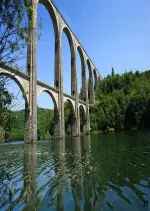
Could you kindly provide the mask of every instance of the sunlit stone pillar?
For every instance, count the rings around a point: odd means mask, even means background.
[[[79,127],[79,121],[80,123],[79,116],[79,112],[78,105],[79,101],[78,90],[77,73],[76,68],[76,57],[75,54],[73,58],[71,58],[71,88],[72,96],[74,97],[75,101],[75,107],[74,116],[72,122],[72,136],[78,136],[80,132]]]
[[[85,123],[84,130],[86,131],[90,131],[90,119],[89,108],[89,104],[87,104],[86,107],[86,112]]]
[[[85,120],[84,131],[89,131],[90,129],[90,121],[89,106],[89,102],[90,100],[88,98],[88,93],[89,89],[87,81],[86,70],[85,68],[85,89],[86,103],[86,107]],[[89,84],[90,82],[90,75],[89,77]],[[94,90],[94,85],[93,88]],[[86,68],[86,65],[85,66]]]
[[[29,40],[27,54],[27,73],[29,76],[30,77],[29,82],[29,102],[28,109],[26,106],[26,111],[28,111],[28,115],[26,119],[25,132],[24,139],[25,137],[25,143],[32,142],[36,142],[37,140],[37,83],[36,64],[36,37],[37,17],[37,6],[36,1],[31,1],[32,11],[32,12],[29,16],[30,31],[29,32]]]
[[[89,76],[89,87],[90,97],[89,102],[90,104],[94,104],[95,100],[94,86],[93,73],[90,67]]]
[[[86,77],[87,79],[86,74],[86,67],[85,60],[82,65],[82,97],[83,101],[85,101],[86,103],[88,95],[87,94],[87,81]]]
[[[63,91],[63,83],[62,66],[62,45],[60,32],[57,37],[55,39],[55,76],[54,81],[55,87],[58,91],[58,109],[55,108],[54,110],[55,114],[55,126],[54,135],[56,139],[57,139],[61,138],[65,136],[64,117],[64,108]]]

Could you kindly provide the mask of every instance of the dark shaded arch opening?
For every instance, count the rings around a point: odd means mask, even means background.
[[[0,75],[0,80],[6,80],[6,78],[10,78],[11,79],[17,84],[20,89],[22,93],[22,95],[24,99],[26,104],[28,105],[28,102],[27,97],[25,91],[23,87],[19,81],[15,76],[16,75],[8,74],[10,73],[1,72]],[[4,77],[3,79],[1,78]]]
[[[80,122],[80,132],[83,133],[84,132],[85,124],[85,111],[82,105],[79,106]]]
[[[76,94],[75,80],[76,82],[76,67],[75,54],[73,42],[71,34],[68,28],[66,27],[64,27],[62,31],[62,62],[63,74],[63,78],[64,92],[70,95],[74,95],[73,96]],[[68,45],[69,43],[69,47]]]
[[[64,113],[65,129],[65,134],[68,135],[72,135],[73,119],[74,121],[75,115],[75,114],[72,102],[68,99],[67,99],[64,104]]]
[[[38,109],[37,113],[38,121],[38,140],[47,140],[55,138],[55,129],[57,121],[58,115],[58,110],[56,102],[54,97],[50,91],[46,90],[43,90],[45,91],[41,92],[39,97],[38,98]]]
[[[1,99],[0,106],[0,137],[1,141],[4,137],[4,141],[7,140],[11,141],[18,140],[24,140],[24,136],[25,126],[29,116],[29,111],[28,102],[27,98],[26,93],[22,85],[16,77],[10,74],[2,72],[1,74],[0,72],[0,101]]]

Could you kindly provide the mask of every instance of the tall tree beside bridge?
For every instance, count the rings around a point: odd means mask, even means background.
[[[14,66],[20,60],[26,57],[26,53],[27,54],[25,50],[27,46],[28,40],[28,36],[30,28],[32,25],[32,23],[28,22],[28,16],[31,15],[32,11],[31,7],[29,5],[27,0],[1,0],[0,3],[0,67],[5,66],[3,65]],[[10,130],[9,126],[11,125],[11,116],[9,110],[12,103],[15,97],[7,91],[7,87],[8,81],[9,81],[7,77],[1,75],[0,78],[0,125],[4,130],[4,138],[8,138],[5,136],[7,136],[6,132]]]

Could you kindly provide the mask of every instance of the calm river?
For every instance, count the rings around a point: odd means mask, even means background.
[[[45,211],[43,210],[80,211],[101,211],[99,210],[110,211],[112,210],[121,211],[127,210],[132,211],[139,211],[150,210],[150,131],[145,130],[143,131],[103,135],[95,136],[86,136],[75,138],[56,141],[41,141],[33,145],[24,145],[23,142],[19,142],[0,145],[0,210],[28,210],[26,211],[38,210]]]

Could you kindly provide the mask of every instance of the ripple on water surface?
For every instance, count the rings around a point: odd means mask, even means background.
[[[123,210],[139,211],[150,210],[150,133],[149,131],[138,131],[140,132],[121,133],[108,135],[94,136],[86,136],[75,138],[66,138],[65,140],[49,141],[41,141],[37,144],[29,145],[25,145],[21,142],[13,144],[6,144],[0,145],[0,210],[65,210],[69,211],[76,210],[83,210],[87,211],[94,210],[110,210],[125,211]]]

